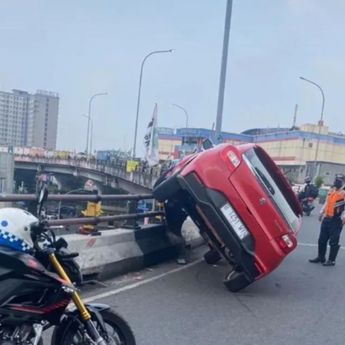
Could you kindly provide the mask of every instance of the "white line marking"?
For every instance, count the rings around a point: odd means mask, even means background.
[[[317,244],[305,243],[298,243],[298,246],[313,247],[318,247],[318,245]]]
[[[203,261],[203,257],[193,262],[181,267],[176,268],[172,270],[158,275],[150,278],[148,278],[138,282],[124,286],[120,288],[102,293],[83,299],[84,302],[87,303],[111,296],[116,295],[121,293],[138,287],[155,281],[175,273],[185,270],[198,264]],[[298,243],[298,246],[305,247],[317,247],[317,244],[307,243]],[[345,249],[343,246],[339,249]]]
[[[201,258],[196,261],[186,265],[176,268],[172,270],[144,280],[131,284],[125,286],[114,290],[109,291],[83,299],[84,302],[87,303],[104,298],[124,292],[152,282],[160,279],[169,275],[185,270],[198,264],[203,261],[203,258]]]
[[[318,244],[304,243],[298,243],[298,246],[311,247],[318,247]],[[345,248],[345,247],[340,247],[340,249],[344,250]]]

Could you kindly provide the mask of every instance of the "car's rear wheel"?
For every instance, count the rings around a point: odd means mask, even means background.
[[[163,202],[168,199],[172,197],[180,191],[180,186],[178,182],[176,174],[171,176],[165,179],[160,177],[157,181],[153,190],[153,194],[154,198],[160,202]]]
[[[230,292],[237,292],[243,289],[252,283],[250,282],[243,272],[239,272],[235,270],[232,270],[225,278],[223,281],[224,284]]]
[[[214,249],[210,249],[204,256],[204,259],[206,263],[210,265],[214,265],[216,264],[221,260],[221,256],[218,251]]]

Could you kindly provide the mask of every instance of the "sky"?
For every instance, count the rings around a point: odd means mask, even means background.
[[[143,138],[155,104],[158,103],[158,126],[177,128],[185,126],[185,114],[171,104],[177,104],[188,110],[190,127],[211,128],[216,119],[219,79],[225,16],[226,0],[48,0],[0,0],[0,89],[6,91],[18,89],[34,92],[38,89],[59,92],[60,98],[58,137],[57,148],[84,151],[86,143],[86,115],[90,97],[97,92],[108,92],[107,96],[98,97],[93,100],[92,115],[94,122],[93,149],[132,149],[133,143],[140,64],[145,55],[154,50],[174,49],[173,53],[152,55],[145,63],[142,88],[137,146],[137,152],[143,154]],[[292,125],[295,104],[298,104],[297,124],[316,123],[320,117],[321,93],[316,87],[299,79],[301,75],[322,85],[326,99],[324,121],[334,132],[345,132],[344,108],[345,58],[344,31],[345,2],[341,0],[233,0],[233,5],[222,130],[236,133],[255,127],[288,127]]]

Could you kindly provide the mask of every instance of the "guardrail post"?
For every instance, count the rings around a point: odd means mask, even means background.
[[[136,219],[127,219],[123,227],[128,229],[132,229],[134,230],[142,228],[138,225]],[[129,200],[127,204],[128,208],[128,212],[129,214],[133,214],[137,213],[138,203],[138,201],[136,200]]]

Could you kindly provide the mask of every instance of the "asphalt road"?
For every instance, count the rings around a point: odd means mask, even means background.
[[[305,217],[303,226],[299,236],[300,245],[283,263],[280,267],[267,277],[253,284],[242,292],[234,294],[226,290],[221,281],[229,267],[224,263],[216,266],[209,266],[200,259],[206,248],[200,248],[192,253],[190,266],[181,268],[174,263],[169,263],[110,281],[108,287],[93,290],[86,293],[93,300],[109,304],[125,317],[133,328],[139,345],[167,345],[186,344],[207,345],[216,344],[261,345],[296,344],[311,345],[324,344],[339,345],[345,343],[345,288],[344,284],[345,270],[345,250],[341,250],[335,267],[327,268],[317,264],[311,264],[306,260],[316,255],[316,244],[319,228],[319,224],[316,214],[310,217]]]

